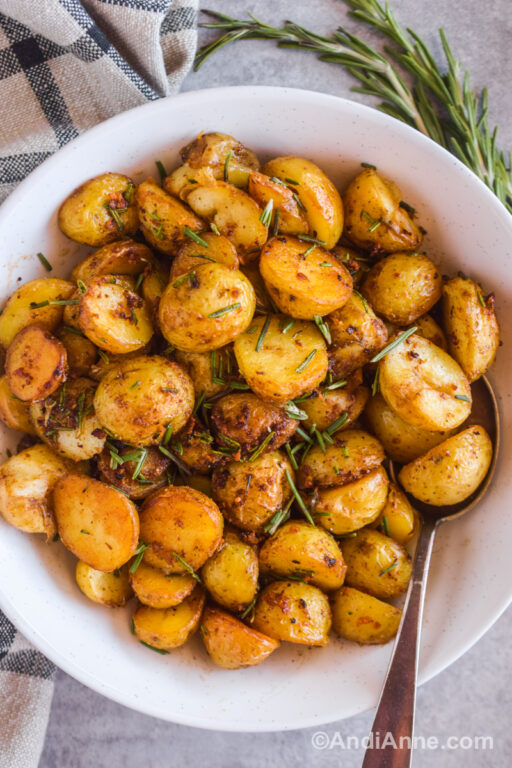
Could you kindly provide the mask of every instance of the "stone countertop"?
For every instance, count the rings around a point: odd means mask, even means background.
[[[359,768],[364,750],[342,748],[348,736],[364,737],[372,724],[373,712],[321,728],[270,734],[233,734],[198,730],[168,723],[133,712],[98,695],[59,670],[46,741],[39,768],[169,768],[173,766],[206,766],[210,768],[266,768],[274,765]],[[510,686],[512,618],[510,609],[474,648],[449,668],[418,691],[416,734],[423,737],[436,736],[441,744],[450,736],[460,737],[491,736],[495,744],[492,752],[472,748],[444,749],[440,759],[439,750],[420,750],[415,754],[414,768],[483,768],[508,768],[512,763],[512,690]],[[512,59],[510,53],[512,18],[509,0],[493,0],[484,7],[479,0],[464,0],[451,4],[441,0],[392,0],[392,6],[400,20],[422,34],[435,53],[441,55],[436,29],[444,26],[453,51],[470,71],[475,86],[489,85],[492,120],[500,125],[501,145],[512,148]],[[283,85],[320,91],[372,103],[368,98],[350,93],[351,79],[342,68],[319,62],[311,54],[280,50],[268,41],[252,41],[224,49],[184,82],[184,90],[239,84]],[[208,6],[237,17],[247,10],[276,25],[286,17],[323,33],[345,22],[345,6],[337,0],[301,0],[261,0],[250,2],[238,0],[209,0]],[[333,748],[318,750],[312,746],[312,736],[318,729],[327,732]]]

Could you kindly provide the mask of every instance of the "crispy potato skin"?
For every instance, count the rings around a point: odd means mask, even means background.
[[[125,238],[105,245],[85,258],[72,270],[71,277],[75,282],[79,280],[86,282],[95,277],[105,275],[137,275],[147,270],[154,261],[153,253],[145,244],[137,242],[129,238]]]
[[[133,183],[129,177],[116,173],[105,173],[86,181],[72,192],[61,205],[58,214],[58,223],[62,232],[71,239],[90,246],[101,246],[135,233],[138,227],[138,217],[132,194],[129,202],[125,199],[124,194],[131,183],[133,189]],[[114,217],[109,211],[108,207],[115,210],[122,223],[120,227]]]
[[[182,461],[195,473],[202,475],[207,475],[211,473],[214,467],[225,460],[224,455],[214,448],[214,442],[212,437],[198,419],[192,417],[187,424],[181,433],[177,442],[173,441],[172,447],[178,452]]]
[[[192,169],[207,168],[212,171],[214,178],[221,179],[225,178],[227,155],[231,153],[227,167],[228,181],[236,186],[245,186],[248,180],[249,170],[259,170],[260,164],[254,152],[246,147],[235,138],[229,135],[217,132],[200,133],[192,142],[181,149],[181,157],[184,163]]]
[[[139,604],[133,615],[133,626],[136,637],[143,643],[162,650],[171,650],[184,644],[188,639],[198,628],[205,599],[204,590],[198,585],[195,590],[178,605],[165,609],[159,609]]]
[[[25,402],[31,402],[43,399],[54,392],[66,378],[68,370],[66,349],[61,342],[48,331],[35,324],[22,329],[14,338],[7,351],[5,366],[8,385],[13,395]]]
[[[319,445],[313,447],[308,453],[306,459],[299,468],[297,475],[297,483],[300,488],[310,489],[316,487],[337,486],[352,482],[375,469],[384,461],[385,455],[383,447],[376,438],[363,430],[352,429],[334,435],[334,444],[326,446],[325,454]]]
[[[443,285],[443,314],[449,352],[458,361],[469,380],[474,381],[484,375],[494,361],[500,341],[500,332],[494,308],[494,294],[484,297],[481,287],[473,281],[467,278],[455,277]]]
[[[179,365],[159,356],[139,356],[114,365],[103,377],[99,384],[94,397],[94,407],[100,423],[122,441],[136,445],[152,445],[160,443],[168,427],[172,422],[174,435],[184,426],[192,412],[194,401],[194,388],[189,376]],[[140,383],[134,387],[135,381]]]
[[[185,233],[185,226],[194,232],[199,232],[207,228],[204,222],[182,202],[173,197],[156,184],[153,178],[149,178],[138,186],[135,196],[137,211],[140,222],[140,227],[144,237],[150,246],[163,253],[169,255],[175,254],[183,243],[188,239]]]
[[[269,293],[281,312],[296,318],[313,320],[315,316],[326,315],[342,307],[348,299],[352,291],[352,280],[348,269],[325,249],[319,246],[310,249],[310,243],[302,241],[294,237],[283,235],[269,239],[262,249],[259,264],[259,269]]]
[[[357,532],[355,537],[349,538],[343,541],[342,546],[343,555],[347,565],[346,584],[360,590],[382,599],[393,597],[402,593],[407,589],[412,570],[411,559],[407,552],[399,543],[377,531],[369,528],[365,528]]]
[[[405,209],[399,206],[403,196],[395,183],[382,177],[374,169],[365,169],[352,180],[343,197],[345,216],[344,234],[356,245],[363,248],[373,248],[379,251],[395,252],[417,250],[422,240],[422,233]],[[377,221],[382,222],[375,227]]]
[[[136,596],[141,603],[153,608],[164,609],[176,606],[191,594],[197,585],[196,579],[188,574],[166,574],[158,569],[141,562],[137,569],[129,575],[130,584]]]
[[[282,332],[289,320],[279,315],[270,315],[270,320],[265,334],[263,334],[266,318],[261,316],[255,317],[248,330],[235,340],[234,351],[241,373],[251,388],[261,399],[279,404],[283,404],[299,396],[315,389],[326,376],[328,362],[325,341],[313,322],[297,320],[287,332]],[[264,337],[258,351],[256,347],[262,333]]]
[[[158,308],[161,297],[168,283],[169,275],[168,267],[158,262],[154,264],[152,268],[146,273],[141,286],[142,295],[149,310],[152,322],[154,327],[158,327]]]
[[[403,491],[395,483],[390,483],[386,503],[381,513],[372,525],[404,546],[411,540],[420,526],[420,521],[418,513],[414,510]]]
[[[96,570],[110,572],[118,569],[127,562],[136,549],[139,535],[139,519],[136,506],[125,495],[104,483],[84,475],[70,473],[59,480],[53,490],[53,507],[58,531],[63,544],[80,559]]]
[[[6,349],[19,331],[30,325],[37,325],[49,331],[54,331],[61,321],[63,314],[63,305],[49,305],[33,308],[38,304],[69,299],[75,290],[73,283],[55,278],[41,278],[21,285],[9,298],[0,316],[0,344]]]
[[[352,293],[347,302],[342,307],[326,317],[332,339],[332,344],[329,349],[329,368],[336,379],[343,379],[367,363],[379,351],[386,345],[388,338],[386,327],[383,322],[376,316],[371,307],[356,293]]]
[[[443,431],[457,427],[467,418],[471,410],[471,390],[468,380],[457,362],[444,351],[426,339],[413,334],[385,356],[379,364],[379,383],[381,394],[389,406],[405,421],[412,425],[431,431]]]
[[[493,448],[490,438],[482,426],[471,426],[441,443],[402,468],[399,474],[399,480],[405,490],[421,501],[436,506],[442,506],[456,504],[468,498],[479,486],[487,474],[493,455]]]
[[[255,309],[255,295],[251,282],[238,270],[234,270],[220,264],[208,263],[168,284],[159,303],[159,323],[162,332],[167,341],[183,351],[192,352],[202,352],[219,349],[229,343],[246,330],[251,322]]]
[[[125,460],[123,464],[118,465],[114,468],[111,464],[111,456],[109,448],[105,447],[98,456],[98,470],[100,474],[100,479],[126,493],[133,499],[137,500],[146,498],[151,493],[167,484],[166,470],[171,461],[155,447],[151,446],[147,448],[141,471],[145,479],[149,484],[142,484],[132,478],[139,460]],[[119,448],[119,455],[123,457],[135,453],[132,447]]]
[[[401,325],[411,324],[419,317],[429,311],[441,297],[442,287],[442,277],[437,267],[424,253],[413,254],[398,252],[383,258],[372,267],[362,283],[361,291],[376,313],[391,322]]]
[[[238,669],[257,665],[263,661],[280,645],[279,641],[269,637],[247,626],[226,612],[214,606],[206,606],[202,618],[201,629],[202,639],[209,656],[216,665],[226,669]]]
[[[251,392],[230,393],[215,402],[211,412],[211,421],[221,443],[224,435],[240,444],[242,455],[245,456],[255,449],[272,431],[273,435],[265,450],[275,450],[288,441],[296,431],[298,421],[289,417],[284,409],[271,403],[265,402]]]
[[[431,315],[426,314],[414,320],[414,325],[417,327],[416,334],[425,338],[444,350],[447,351],[447,341],[443,330],[432,317]]]
[[[240,263],[234,246],[227,237],[209,232],[201,233],[201,239],[207,243],[207,247],[189,239],[181,246],[172,263],[170,277],[171,283],[180,276],[208,263],[219,263],[231,269],[238,269]]]
[[[128,568],[124,566],[113,573],[106,573],[93,568],[83,561],[79,560],[76,565],[75,576],[77,584],[84,595],[94,602],[113,608],[124,606],[132,596],[132,591],[130,585]]]
[[[388,642],[396,635],[401,617],[401,610],[372,596],[351,587],[344,586],[332,596],[331,602],[333,618],[333,628],[335,632],[345,639],[362,644],[384,644]]]
[[[140,511],[141,519],[141,538],[149,547],[144,554],[144,560],[147,564],[161,569],[168,573],[184,574],[188,571],[178,558],[182,558],[193,570],[198,570],[215,551],[221,542],[223,530],[223,519],[216,504],[208,497],[202,493],[186,486],[169,486],[158,491],[144,501]]]
[[[87,338],[61,326],[55,333],[57,337],[62,343],[66,350],[68,366],[71,375],[78,376],[88,376],[91,367],[95,364],[98,354],[95,345]]]
[[[220,366],[222,366],[222,380],[227,382],[240,379],[232,345],[227,346],[216,350],[212,360],[212,352],[187,352],[176,350],[174,356],[176,360],[188,373],[194,385],[194,389],[198,394],[204,392],[207,399],[225,389],[225,385],[220,383],[218,375]]]
[[[333,390],[326,389],[316,393],[310,398],[302,402],[300,406],[308,415],[308,419],[304,421],[304,426],[311,428],[314,423],[319,431],[324,431],[341,416],[346,413],[348,418],[338,431],[345,430],[361,415],[370,395],[370,390],[364,384],[354,388],[341,388]]]
[[[22,401],[13,396],[8,384],[7,375],[0,376],[0,420],[9,428],[21,431],[27,434],[35,435],[36,431],[30,419],[29,410],[29,404]]]
[[[282,183],[278,183],[265,175],[254,171],[249,175],[248,192],[264,210],[272,199],[273,214],[271,223],[272,231],[275,231],[277,215],[278,232],[285,234],[308,234],[309,226],[304,213],[294,196],[293,190]]]
[[[280,451],[272,451],[261,455],[252,461],[244,462],[232,462],[215,468],[212,478],[212,492],[224,516],[230,523],[243,530],[261,533],[265,526],[276,512],[283,507],[290,498],[292,493],[286,478],[286,470],[293,477],[293,469],[288,459]]]
[[[38,444],[24,450],[8,459],[0,468],[0,513],[6,521],[18,529],[28,533],[46,533],[48,541],[52,538],[56,531],[51,502],[51,493],[57,481],[69,471],[69,464],[59,457],[45,445]]]
[[[332,620],[332,614],[327,596],[315,586],[301,582],[284,580],[273,582],[263,589],[255,606],[253,627],[259,631],[278,640],[307,645],[318,646],[327,646]]]
[[[312,162],[306,159],[292,156],[282,156],[269,161],[262,167],[262,172],[271,177],[276,177],[287,183],[286,179],[291,179],[299,183],[294,185],[290,185],[306,210],[304,214],[309,226],[309,234],[324,242],[327,249],[333,248],[341,236],[344,221],[343,204],[340,196],[335,186],[322,170]]]
[[[235,531],[227,531],[224,536],[224,542],[221,546],[207,561],[201,569],[201,577],[206,588],[215,601],[226,608],[235,612],[241,611],[253,601],[258,588],[258,558],[254,547],[244,542]]]
[[[263,573],[273,574],[283,578],[298,576],[303,577],[306,582],[312,584],[325,591],[337,589],[343,584],[346,568],[340,549],[330,534],[317,527],[313,527],[307,522],[294,520],[286,523],[279,527],[275,534],[268,538],[261,547],[259,555],[260,566]]]
[[[312,495],[311,502],[312,513],[322,515],[317,518],[318,523],[335,535],[341,535],[353,532],[373,522],[379,516],[386,504],[388,493],[388,478],[384,469],[380,466],[356,480],[341,486],[326,487],[317,489]]]

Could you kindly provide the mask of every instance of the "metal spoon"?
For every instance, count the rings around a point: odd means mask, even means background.
[[[443,522],[460,517],[477,504],[487,490],[493,476],[499,449],[500,435],[499,413],[494,392],[488,380],[483,377],[472,384],[473,407],[471,415],[463,427],[478,423],[487,430],[494,446],[493,458],[487,476],[477,490],[467,499],[453,506],[437,507],[421,503],[411,497],[412,504],[422,514],[423,522],[416,548],[412,574],[394,647],[372,728],[370,740],[361,768],[407,768],[411,766],[419,644],[425,589],[433,544],[437,529]],[[394,480],[394,469],[391,465],[390,471]]]

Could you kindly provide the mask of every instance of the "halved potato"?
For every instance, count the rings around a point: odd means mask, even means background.
[[[96,347],[80,330],[76,330],[70,327],[60,326],[55,333],[56,337],[61,341],[66,350],[68,366],[71,375],[80,376],[85,376],[89,374],[90,369],[96,362],[98,355]]]
[[[206,246],[189,239],[181,246],[172,263],[170,277],[171,282],[181,275],[191,272],[197,267],[210,263],[219,263],[232,269],[238,269],[239,261],[235,247],[227,237],[209,232],[205,232],[200,235]]]
[[[332,339],[332,344],[329,349],[329,368],[336,379],[343,379],[348,375],[365,365],[372,357],[386,345],[388,335],[385,324],[375,314],[368,303],[355,290],[342,307],[326,317],[327,322]]]
[[[21,285],[10,297],[0,315],[0,343],[5,349],[9,346],[18,332],[27,326],[35,324],[49,331],[54,331],[61,321],[64,309],[63,302],[68,301],[75,290],[74,283],[55,278],[41,278]]]
[[[198,585],[195,590],[178,605],[165,609],[154,608],[140,604],[133,615],[133,630],[138,639],[145,644],[161,650],[171,650],[184,644],[197,629],[200,621],[205,599],[204,590]]]
[[[171,463],[170,459],[155,447],[151,446],[146,448],[135,449],[131,446],[119,448],[109,442],[99,456],[97,465],[101,480],[114,486],[136,500],[143,499],[156,490],[168,484],[166,471]]]
[[[206,588],[217,603],[235,612],[242,611],[251,603],[255,596],[258,588],[258,558],[254,547],[244,542],[235,531],[227,531],[224,536],[224,541],[220,548],[206,561],[201,570],[201,577]]]
[[[214,183],[216,177],[211,169],[205,166],[203,167],[193,168],[187,164],[184,164],[175,169],[170,175],[165,177],[162,183],[164,190],[171,195],[176,197],[186,202],[189,193],[199,184],[205,186]]]
[[[300,408],[308,414],[308,418],[302,424],[310,429],[314,425],[321,432],[327,429],[341,417],[347,418],[338,430],[344,430],[352,424],[362,413],[370,394],[368,387],[361,385],[355,388],[347,387],[330,390],[327,388],[314,393],[311,397],[300,403]]]
[[[295,643],[314,646],[323,646],[328,644],[332,618],[328,597],[316,587],[302,582],[282,580],[273,582],[264,588],[259,597],[255,607],[253,625],[255,629],[275,639]]]
[[[216,179],[225,178],[227,172],[227,180],[231,183],[238,186],[244,186],[247,182],[248,170],[259,170],[259,161],[255,153],[235,138],[227,134],[217,132],[201,133],[195,139],[180,150],[181,157],[184,163],[193,169],[206,167],[212,170]]]
[[[384,644],[388,642],[396,635],[401,617],[401,610],[379,599],[351,587],[344,586],[334,594],[331,601],[333,618],[333,628],[335,632],[345,639],[362,644]]]
[[[8,385],[7,376],[4,375],[0,377],[0,420],[7,426],[12,429],[18,430],[34,436],[36,432],[30,419],[29,412],[30,405],[21,400],[13,395]]]
[[[334,444],[326,446],[325,453],[320,445],[313,446],[297,472],[297,482],[299,487],[308,489],[314,487],[337,486],[352,482],[378,467],[385,460],[385,452],[380,442],[373,436],[363,430],[351,429],[334,435]]]
[[[134,572],[129,574],[129,580],[132,588],[139,601],[145,605],[155,608],[164,609],[178,605],[191,594],[197,585],[197,580],[190,574],[166,574],[159,569],[141,562]]]
[[[414,510],[403,491],[395,483],[390,483],[386,503],[380,514],[372,524],[372,527],[376,527],[383,533],[389,536],[404,546],[413,538],[420,525],[420,521],[418,513]]]
[[[305,216],[304,208],[294,189],[289,187],[283,182],[276,178],[272,179],[261,173],[254,171],[249,176],[248,192],[264,210],[272,200],[272,231],[291,235],[308,234],[309,226]]]
[[[257,665],[263,661],[280,645],[279,641],[269,637],[247,626],[226,612],[212,606],[207,606],[204,611],[201,624],[201,633],[203,642],[210,657],[216,665],[226,669],[237,669]]]
[[[345,539],[342,544],[343,555],[347,565],[346,584],[379,598],[387,598],[396,596],[406,591],[412,571],[411,559],[404,547],[397,542],[376,530],[366,528],[358,531],[354,537]]]
[[[385,507],[388,494],[388,477],[383,467],[378,467],[355,481],[339,486],[320,488],[313,492],[311,499],[311,509],[316,521],[336,536],[351,533],[376,520]]]
[[[413,324],[417,327],[416,334],[425,338],[444,350],[447,350],[447,341],[443,330],[433,318],[428,313],[420,317],[415,319]]]
[[[105,275],[137,275],[149,269],[154,260],[153,254],[147,246],[129,238],[124,239],[105,245],[85,258],[73,269],[71,276],[74,281],[82,280],[86,282],[95,277]]]
[[[132,596],[132,590],[130,586],[128,567],[124,566],[112,572],[107,573],[95,569],[83,561],[79,560],[76,565],[75,576],[77,584],[84,595],[94,602],[111,607],[123,607]]]
[[[14,396],[25,402],[41,400],[54,392],[66,378],[68,369],[66,349],[60,341],[48,331],[35,324],[24,328],[16,335],[8,348],[5,363],[5,369],[9,388]]]
[[[137,187],[136,198],[137,209],[141,230],[148,243],[162,253],[173,255],[188,238],[186,230],[195,233],[206,229],[206,225],[183,203],[165,192],[151,177]]]

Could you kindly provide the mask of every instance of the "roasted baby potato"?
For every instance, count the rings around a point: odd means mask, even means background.
[[[283,578],[299,577],[325,591],[337,589],[343,584],[346,568],[339,546],[330,534],[320,528],[311,526],[308,522],[293,520],[281,525],[276,532],[265,541],[259,552],[259,562],[263,574],[269,574]]]
[[[329,349],[329,367],[335,379],[340,380],[363,366],[378,352],[385,346],[388,338],[386,327],[383,322],[378,318],[365,300],[357,292],[353,292],[344,306],[327,316],[326,320],[332,340],[332,345]]]
[[[281,233],[295,235],[308,233],[309,227],[302,204],[293,189],[276,178],[272,179],[263,174],[253,171],[249,177],[248,192],[264,210],[270,204],[272,209],[272,217],[271,221],[272,231],[277,231]]]
[[[216,465],[225,460],[224,454],[215,448],[213,437],[201,422],[193,416],[179,435],[172,443],[170,447],[180,456],[181,461],[189,467],[192,472],[201,475],[209,475]]]
[[[82,260],[73,270],[71,274],[72,278],[75,282],[79,280],[86,282],[95,277],[105,275],[137,275],[149,269],[154,260],[152,253],[146,245],[135,241],[129,238],[125,238],[105,245]]]
[[[146,448],[136,449],[130,446],[118,448],[110,442],[101,452],[98,459],[98,470],[100,474],[100,479],[109,484],[114,486],[135,500],[144,499],[151,493],[168,484],[166,471],[171,462],[166,456],[155,447],[151,446]]]
[[[403,491],[395,483],[390,483],[386,503],[381,513],[376,520],[372,523],[372,527],[376,527],[383,533],[404,546],[412,539],[420,525],[419,517],[418,513],[414,510]]]
[[[396,635],[401,617],[401,610],[359,590],[351,587],[344,586],[332,596],[331,604],[332,610],[333,628],[335,632],[345,639],[362,644],[384,644],[388,642]]]
[[[148,546],[144,554],[144,561],[149,565],[159,568],[170,574],[183,574],[200,568],[215,551],[221,542],[223,529],[223,519],[216,504],[207,496],[187,486],[169,486],[158,491],[144,501],[140,511],[141,519],[141,538]]]
[[[422,233],[402,204],[402,193],[393,181],[383,178],[374,169],[368,168],[357,175],[349,185],[343,197],[345,216],[344,234],[355,244],[363,248],[371,248],[389,252],[417,250],[422,240]]]
[[[388,477],[383,467],[378,467],[354,481],[341,486],[323,487],[316,489],[311,496],[311,511],[314,516],[318,515],[316,521],[333,534],[340,535],[351,533],[376,520],[385,507],[388,494]]]
[[[456,276],[443,285],[443,307],[444,325],[447,336],[449,352],[458,362],[470,381],[475,381],[487,372],[494,360],[500,341],[500,333],[494,307],[494,293],[484,296],[481,287],[471,279]]]
[[[349,272],[344,265],[330,255],[328,251],[319,246],[313,246],[294,237],[284,235],[271,238],[262,249],[259,264],[259,269],[269,293],[280,311],[292,317],[312,320],[316,317],[331,313],[344,305],[352,292],[352,280]]]
[[[402,468],[399,474],[399,480],[406,491],[425,503],[437,506],[442,506],[456,504],[468,498],[479,486],[487,474],[492,460],[493,450],[491,441],[483,426],[471,426],[446,440]]]
[[[252,627],[277,640],[313,646],[323,646],[328,644],[332,618],[328,597],[315,586],[301,582],[284,580],[273,582],[263,589],[256,603]]]
[[[195,390],[198,394],[205,393],[205,397],[208,398],[224,390],[227,382],[238,379],[238,368],[232,346],[227,346],[210,352],[184,352],[177,349],[174,356],[176,360],[188,373],[194,385]]]
[[[390,255],[380,260],[370,269],[361,286],[361,291],[376,313],[391,322],[400,325],[407,325],[413,323],[415,319],[428,312],[441,297],[442,287],[442,278],[436,265],[425,254],[400,252]]]
[[[234,349],[240,371],[252,390],[262,399],[281,404],[310,392],[320,384],[327,372],[327,355],[325,341],[314,323],[298,319],[292,324],[288,319],[278,315],[256,316],[248,329],[235,340]]]
[[[237,533],[228,530],[224,536],[224,542],[221,546],[207,561],[201,569],[201,577],[206,588],[216,602],[234,612],[242,611],[251,603],[255,596],[258,588],[258,557],[253,546],[244,542]]]
[[[237,186],[246,186],[250,170],[259,170],[259,161],[256,154],[232,136],[217,132],[209,133],[201,133],[191,142],[181,149],[181,158],[188,167],[193,169],[202,168],[209,168],[216,179],[224,179]]]
[[[176,606],[165,609],[159,609],[143,605],[139,605],[133,615],[133,631],[137,638],[144,644],[162,650],[171,650],[184,644],[192,634],[196,631],[200,621],[205,599],[204,590],[198,585],[192,593]]]
[[[68,369],[66,349],[60,341],[48,331],[35,324],[24,328],[16,335],[8,348],[5,363],[5,369],[9,388],[14,396],[25,402],[31,402],[43,399],[55,391],[66,378]]]
[[[61,205],[58,214],[58,223],[62,232],[71,239],[90,246],[100,246],[136,233],[138,226],[138,218],[134,198],[134,185],[130,178],[122,174],[114,173],[104,173],[85,182],[74,190]]]
[[[168,283],[169,274],[169,270],[160,263],[155,263],[152,267],[150,271],[145,274],[141,286],[141,292],[149,311],[154,326],[157,326],[158,310],[160,300]]]
[[[57,527],[62,543],[81,560],[96,570],[108,572],[118,569],[128,561],[137,547],[139,532],[139,520],[136,506],[124,494],[108,485],[85,475],[71,473],[59,480],[53,490],[53,504]]]
[[[223,436],[239,444],[242,456],[246,456],[266,439],[268,440],[265,450],[275,450],[288,441],[296,431],[298,421],[288,416],[284,408],[264,401],[251,392],[230,393],[215,402],[211,411],[210,419],[220,444]]]
[[[445,350],[447,349],[447,341],[443,330],[432,317],[431,315],[426,314],[414,320],[414,324],[417,329],[415,334],[427,339],[437,346]]]
[[[212,489],[213,495],[226,519],[235,526],[241,529],[260,533],[276,512],[284,507],[293,494],[287,479],[287,471],[293,480],[293,469],[288,459],[278,451],[272,451],[245,462],[234,462],[216,467],[212,477]]]
[[[161,570],[141,562],[135,570],[129,574],[129,581],[134,592],[139,601],[145,605],[155,608],[164,609],[176,606],[192,593],[198,582],[191,574],[166,574]]]
[[[69,472],[69,464],[59,457],[45,445],[37,444],[9,458],[0,468],[0,512],[6,521],[15,527],[27,533],[46,533],[48,541],[52,538],[56,531],[52,510],[51,493],[57,481]]]
[[[90,369],[96,362],[98,355],[95,345],[88,339],[84,335],[81,331],[70,327],[62,326],[57,329],[55,334],[62,343],[66,350],[68,367],[71,374],[77,376],[85,376],[89,374]]]
[[[360,416],[368,400],[370,392],[367,386],[361,385],[354,388],[349,387],[333,389],[326,388],[315,393],[309,398],[301,402],[300,408],[306,412],[309,417],[302,423],[310,429],[314,424],[321,433],[340,419],[343,420],[338,430],[344,430],[349,426]]]
[[[185,204],[168,194],[151,178],[149,178],[138,186],[136,193],[136,202],[141,231],[149,244],[160,252],[170,255],[175,254],[179,248],[188,238],[186,231],[197,233],[207,228],[203,221],[194,214]]]
[[[8,385],[7,376],[0,376],[0,419],[7,427],[24,432],[34,436],[36,432],[30,419],[29,412],[30,404],[22,401],[13,395]]]
[[[343,228],[343,206],[340,195],[334,185],[321,169],[310,161],[300,157],[286,156],[276,158],[266,163],[262,168],[262,172],[271,177],[277,177],[291,187],[305,209],[304,214],[309,226],[309,234],[322,242],[326,249],[330,249],[335,246],[341,235]]]
[[[381,394],[390,407],[405,421],[412,425],[431,431],[443,431],[457,427],[467,418],[471,410],[471,391],[469,382],[457,362],[444,351],[426,339],[413,334],[387,354],[379,364],[379,383]]]
[[[192,413],[194,402],[194,390],[192,382],[181,366],[157,355],[135,357],[115,365],[104,375],[99,384],[94,397],[94,407],[101,425],[109,430],[117,439],[133,445],[150,445],[159,444],[171,424],[175,435],[184,425]]]
[[[226,612],[212,606],[206,606],[202,617],[201,628],[201,633],[204,645],[210,657],[215,664],[226,669],[237,669],[257,665],[263,661],[280,645],[279,641],[269,637],[247,626]]]
[[[383,447],[375,437],[364,431],[355,429],[351,429],[333,435],[334,441],[333,445],[327,445],[325,453],[320,445],[313,446],[297,473],[298,487],[308,489],[315,487],[337,486],[352,482],[375,469],[385,460],[385,453]]]
[[[342,551],[347,567],[346,584],[379,598],[388,598],[396,596],[404,592],[407,588],[412,570],[411,559],[404,547],[395,541],[376,530],[366,528],[357,532],[354,537],[345,539],[342,543]]]
[[[0,344],[6,349],[19,331],[30,325],[37,325],[49,331],[54,331],[61,321],[64,308],[61,302],[69,300],[75,289],[74,283],[55,278],[43,278],[26,283],[18,288],[8,300],[0,316]]]
[[[195,268],[203,266],[209,262],[222,264],[231,269],[238,269],[239,261],[235,247],[227,237],[210,232],[206,232],[201,234],[201,239],[205,244],[205,246],[190,239],[181,246],[172,263],[170,277],[171,283],[182,275],[192,272]]]
[[[77,584],[84,595],[94,602],[111,607],[123,607],[132,596],[132,590],[130,586],[128,567],[124,566],[120,569],[107,573],[95,569],[83,561],[79,560],[76,565],[75,576]]]
[[[243,273],[220,264],[209,263],[179,277],[168,285],[163,294],[159,306],[159,322],[162,333],[167,341],[181,350],[189,352],[203,352],[217,349],[231,342],[249,326],[255,310],[255,298],[254,289]]]

